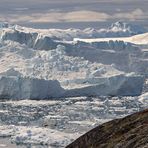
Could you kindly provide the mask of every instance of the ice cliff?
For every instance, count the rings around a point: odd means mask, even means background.
[[[43,99],[60,97],[64,90],[61,88],[59,82],[55,80],[56,81],[51,80],[47,80],[31,78],[25,78],[13,76],[1,76],[0,79],[0,98],[5,99]]]

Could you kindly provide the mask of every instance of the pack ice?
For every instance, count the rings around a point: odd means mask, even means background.
[[[22,27],[17,25],[2,24],[0,31],[0,94],[1,98],[16,99],[44,99],[74,96],[111,96],[131,96],[140,95],[146,78],[147,78],[148,53],[147,46],[147,34],[145,29],[139,29],[139,31],[134,27],[124,23],[118,22],[105,31],[106,30],[101,30],[93,31],[89,29],[80,30],[76,29],[69,29],[65,30],[55,29],[42,30]],[[115,35],[120,34],[120,36],[126,36],[126,40],[110,38],[108,39],[101,38],[97,39],[90,39],[90,42],[88,38],[93,38],[106,36],[111,37],[115,37]],[[139,41],[144,34],[145,36],[145,41],[143,41],[141,45],[131,41],[135,40],[134,39]],[[137,36],[127,37],[139,33],[145,33]],[[81,41],[80,38],[86,38]]]

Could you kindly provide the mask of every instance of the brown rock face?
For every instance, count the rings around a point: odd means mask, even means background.
[[[65,148],[148,148],[148,109],[134,114],[133,114],[121,119],[117,119],[103,124],[95,128],[83,135]]]

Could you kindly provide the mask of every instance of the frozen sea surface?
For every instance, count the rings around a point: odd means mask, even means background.
[[[76,97],[74,98],[67,98],[59,100],[52,100],[48,101],[44,100],[45,101],[28,100],[10,101],[4,100],[0,102],[0,148],[3,147],[37,147],[42,148],[51,147],[55,148],[56,147],[64,147],[81,135],[96,126],[100,124],[116,118],[119,118],[146,108],[148,104],[140,102],[138,97],[100,97],[96,98],[88,97]]]

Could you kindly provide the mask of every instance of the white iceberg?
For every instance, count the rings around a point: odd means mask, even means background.
[[[64,91],[60,86],[59,82],[55,80],[48,80],[31,78],[27,78],[12,76],[0,76],[0,98],[5,99],[41,99],[56,98],[61,96]]]

